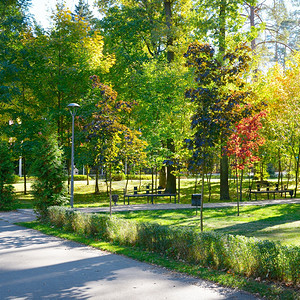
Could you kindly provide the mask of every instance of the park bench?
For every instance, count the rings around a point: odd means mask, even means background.
[[[275,196],[276,194],[280,194],[282,198],[283,193],[284,194],[286,199],[287,192],[289,194],[292,199],[292,197],[294,192],[295,191],[291,189],[287,189],[287,187],[284,187],[284,189],[280,190],[277,183],[275,189],[270,189],[270,185],[268,182],[266,185],[266,189],[264,190],[262,190],[260,184],[257,184],[257,188],[256,190],[252,190],[250,187],[249,194],[249,199],[251,202],[251,194],[254,194],[255,196],[255,200],[257,200],[257,195],[260,194],[267,194],[269,200],[269,195],[271,194],[273,195],[273,199],[275,200]]]
[[[162,188],[158,188],[157,190],[153,190],[153,194],[152,191],[151,189],[150,191],[150,186],[146,186],[146,191],[142,192],[139,193],[137,187],[134,187],[134,191],[133,194],[124,194],[124,206],[127,197],[127,203],[129,206],[130,202],[130,198],[142,197],[146,197],[147,198],[147,202],[148,204],[150,199],[151,201],[151,203],[154,204],[154,198],[159,197],[168,197],[170,198],[170,202],[172,201],[172,197],[174,197],[174,203],[176,203],[176,193],[167,193],[162,190]]]

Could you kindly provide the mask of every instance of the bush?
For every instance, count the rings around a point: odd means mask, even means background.
[[[74,182],[75,181],[83,181],[87,179],[87,175],[73,175]],[[89,177],[89,181],[90,180],[93,178]],[[71,179],[71,176],[69,176],[69,179]]]
[[[9,148],[7,143],[3,141],[0,141],[0,211],[5,210],[9,210],[13,208],[14,193],[13,192],[13,186],[9,184],[13,183],[14,177],[13,172],[14,174],[14,167],[13,163],[12,154]]]
[[[49,210],[49,218],[52,224],[82,234],[88,234],[96,237],[100,239],[124,245],[138,246],[142,249],[166,255],[175,260],[183,260],[187,262],[217,269],[230,270],[235,273],[266,279],[281,280],[287,282],[299,283],[300,267],[300,247],[287,246],[283,246],[279,243],[268,241],[263,241],[253,238],[247,238],[243,236],[224,235],[216,232],[210,232],[198,233],[190,228],[180,227],[171,227],[150,223],[138,223],[108,215],[84,214],[65,208],[59,207],[51,207]],[[63,211],[65,212],[62,218]]]
[[[48,215],[47,209],[49,206],[66,204],[67,200],[66,195],[66,188],[64,184],[65,179],[62,152],[61,148],[58,145],[56,137],[52,135],[48,137],[42,136],[35,149],[35,160],[32,167],[34,174],[37,178],[34,184],[32,185],[34,198],[34,207],[40,219],[44,218]]]
[[[112,175],[112,181],[120,181],[125,180],[125,174],[123,173],[115,173],[113,174]]]
[[[7,182],[10,184],[14,184],[19,182],[20,178],[18,175],[13,175],[11,179],[10,178],[10,182]]]
[[[152,175],[150,174],[141,174],[143,175],[135,174],[129,174],[127,175],[129,180],[150,180],[152,179]]]

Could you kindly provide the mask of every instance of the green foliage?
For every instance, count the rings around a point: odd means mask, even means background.
[[[124,173],[122,172],[118,172],[120,173],[113,173],[112,176],[112,181],[120,181],[125,180],[125,176],[126,177]]]
[[[74,182],[75,181],[82,181],[87,179],[87,175],[73,175]],[[89,177],[89,180],[91,180],[91,177]],[[69,177],[70,179],[70,176]]]
[[[66,208],[58,207],[51,207],[48,214],[51,223],[57,226],[79,233],[90,234],[98,238],[123,245],[137,246],[148,251],[159,253],[175,260],[183,260],[188,263],[197,264],[212,268],[245,275],[249,277],[260,277],[263,279],[279,280],[295,284],[299,283],[300,276],[300,247],[289,246],[282,246],[280,243],[268,241],[261,241],[254,238],[248,238],[241,236],[226,235],[214,232],[199,233],[190,228],[186,227],[177,228],[170,226],[164,226],[156,224],[144,223],[138,223],[119,218],[102,215],[81,214]],[[65,220],[64,224],[61,220]]]
[[[0,140],[0,211],[3,210],[8,210],[12,208],[13,200],[13,186],[9,183],[13,183],[14,177],[13,172],[14,174],[14,167],[12,159],[12,154],[6,142]]]
[[[11,183],[15,184],[16,183],[19,181],[20,177],[17,175],[13,175],[13,179]]]
[[[22,34],[25,28],[24,16],[22,11],[26,5],[26,1],[1,1],[0,4],[0,49],[5,49],[5,51],[1,51],[0,56],[0,68],[1,72],[0,77],[0,90],[1,108],[3,108],[3,104],[8,103],[20,92],[16,82],[20,79],[18,78],[20,70],[17,66],[17,57],[21,48],[21,44],[20,42]],[[0,121],[0,125],[3,120],[3,115]]]
[[[62,158],[63,152],[58,146],[56,137],[53,135],[48,137],[44,136],[41,136],[39,144],[35,149],[35,160],[32,169],[33,173],[37,178],[34,184],[32,185],[34,197],[34,207],[40,218],[47,216],[47,207],[55,205],[62,205],[66,203],[66,188],[64,184],[65,174],[63,162]]]
[[[151,174],[144,174],[140,175],[136,174],[128,174],[127,176],[129,180],[151,180],[152,176]]]

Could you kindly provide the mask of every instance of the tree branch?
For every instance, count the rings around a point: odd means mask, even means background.
[[[284,43],[279,41],[262,41],[264,42],[260,42],[255,45],[257,46],[261,44],[270,43],[277,43],[282,45],[289,49],[293,54],[295,51],[295,50],[291,48],[291,47]]]

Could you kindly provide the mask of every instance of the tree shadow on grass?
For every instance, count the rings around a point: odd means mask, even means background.
[[[276,216],[266,217],[261,219],[248,222],[244,222],[231,225],[216,229],[215,231],[233,234],[248,235],[251,233],[255,233],[255,236],[258,236],[260,231],[280,225],[294,222],[300,220],[300,205],[296,204],[290,205],[279,205],[276,212],[281,214]],[[245,213],[249,213],[250,212],[254,213],[262,208],[258,207],[253,207],[246,210]]]

